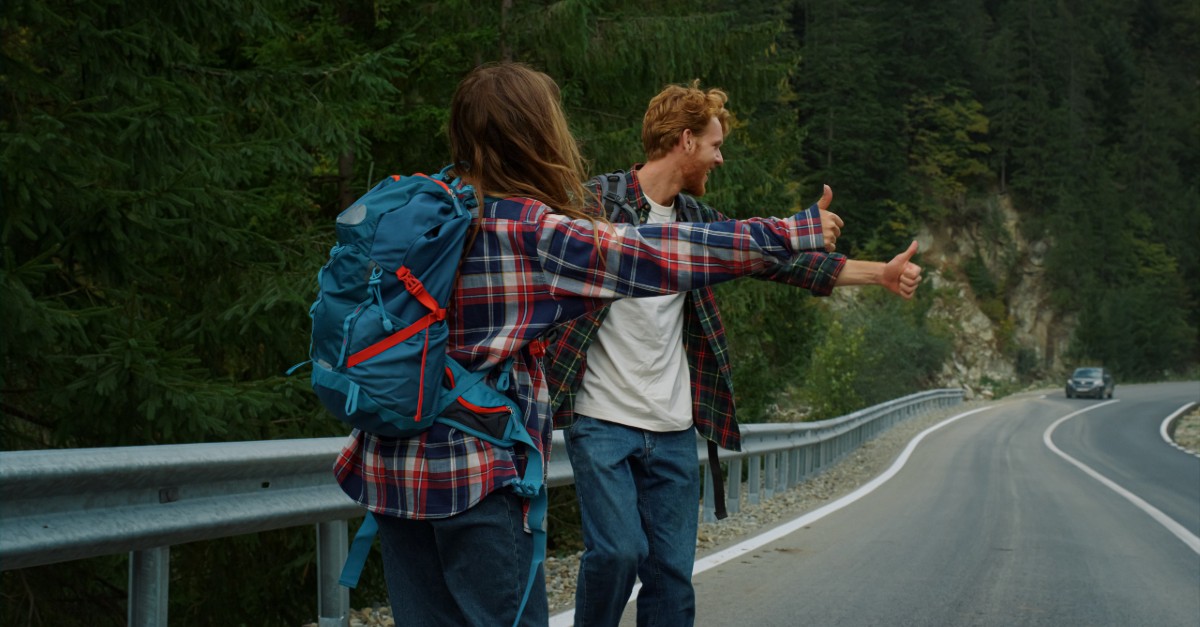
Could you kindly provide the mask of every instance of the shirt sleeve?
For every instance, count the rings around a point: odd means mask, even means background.
[[[785,219],[762,218],[701,223],[676,222],[635,226],[573,219],[546,210],[544,205],[532,216],[535,229],[529,235],[537,252],[538,262],[549,290],[557,298],[579,297],[607,301],[628,297],[652,296],[675,293],[713,285],[740,277],[763,273],[787,263],[820,239],[820,222],[807,210]]]
[[[781,283],[809,290],[815,296],[826,296],[832,293],[837,278],[844,267],[846,258],[842,255],[825,252],[818,205],[815,203],[801,213],[808,222],[815,225],[814,233],[804,241],[804,251],[783,264],[771,267],[765,271],[754,275],[757,278]],[[722,221],[730,219],[715,209],[703,203],[699,203],[700,218],[706,221]]]
[[[819,252],[804,252],[784,264],[776,266],[754,276],[759,279],[777,282],[809,290],[815,296],[827,296],[832,293],[838,276],[845,266],[846,257],[842,254]]]
[[[802,219],[809,226],[799,243],[798,252],[808,251],[817,252],[823,252],[825,248],[819,206],[815,203],[792,217]],[[706,204],[700,203],[701,219],[706,222],[717,222],[731,220],[728,217]],[[776,220],[773,218],[749,218],[750,222],[761,220]]]

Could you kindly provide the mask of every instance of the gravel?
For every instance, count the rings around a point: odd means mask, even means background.
[[[1174,438],[1176,444],[1194,454],[1200,456],[1200,406],[1197,406],[1184,416],[1180,418],[1175,427]]]
[[[868,442],[833,466],[799,484],[790,490],[756,505],[749,504],[743,493],[739,513],[730,513],[726,519],[712,523],[700,522],[697,545],[697,559],[813,510],[856,489],[883,472],[920,432],[954,415],[989,404],[993,401],[972,401],[912,418]],[[548,597],[551,615],[572,609],[574,601],[575,580],[581,553],[566,556],[548,557],[545,565]],[[1181,419],[1176,428],[1176,440],[1179,445],[1194,452],[1200,451],[1200,407]],[[390,614],[390,609],[385,605],[351,611],[350,626],[355,627],[391,627],[395,624]],[[1040,394],[1045,391],[1023,393],[1019,395]],[[317,627],[315,622],[303,627]]]

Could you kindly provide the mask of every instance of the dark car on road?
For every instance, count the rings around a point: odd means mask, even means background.
[[[1081,367],[1076,369],[1066,382],[1065,391],[1067,398],[1081,397],[1112,398],[1115,385],[1113,377],[1107,369],[1100,367]]]

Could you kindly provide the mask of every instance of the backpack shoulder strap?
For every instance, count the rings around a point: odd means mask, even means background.
[[[628,184],[627,173],[621,169],[604,175],[596,175],[592,180],[599,191],[604,210],[611,223],[630,223],[636,225],[640,222],[636,207],[631,206],[627,197]]]

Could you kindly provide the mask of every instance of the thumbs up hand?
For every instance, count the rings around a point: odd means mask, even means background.
[[[817,205],[821,218],[821,225],[825,246],[826,252],[833,252],[836,248],[836,240],[840,237],[841,229],[844,225],[843,220],[836,214],[829,211],[828,208],[831,205],[833,194],[829,185],[823,185],[823,194]]]
[[[909,261],[918,249],[918,243],[914,240],[905,252],[899,254],[886,264],[883,271],[881,285],[905,299],[911,299],[921,280],[921,267]]]

